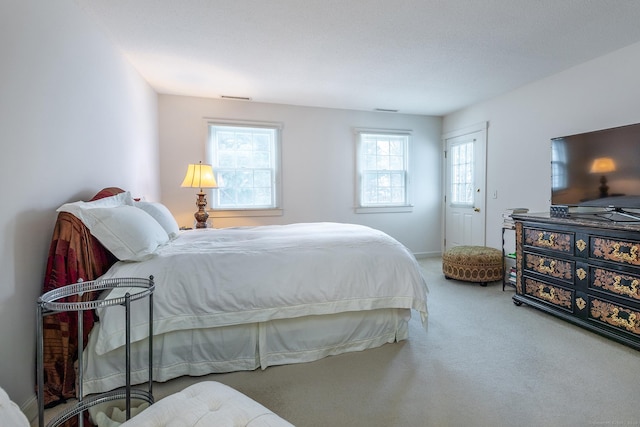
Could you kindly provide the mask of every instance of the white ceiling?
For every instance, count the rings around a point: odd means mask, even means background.
[[[412,114],[443,115],[503,93],[618,49],[640,41],[640,1],[632,0],[197,0],[75,0],[108,35],[158,93],[217,98],[224,96],[248,97],[259,102],[364,110],[389,109]]]

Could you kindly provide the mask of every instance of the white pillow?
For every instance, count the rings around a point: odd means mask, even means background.
[[[123,205],[115,207],[83,209],[81,220],[94,236],[112,253],[121,261],[140,261],[151,257],[154,253],[158,246],[165,244],[169,241],[169,236],[159,223],[143,210],[130,205]]]
[[[179,235],[179,227],[174,217],[166,206],[157,202],[152,202],[140,201],[138,202],[134,202],[134,206],[135,206],[143,210],[153,217],[164,229],[170,238],[173,239]]]
[[[84,211],[88,209],[101,208],[106,208],[126,205],[133,206],[134,201],[129,190],[116,195],[103,198],[89,202],[80,201],[72,203],[68,203],[63,205],[56,210],[59,212],[69,212],[84,222],[83,215]]]

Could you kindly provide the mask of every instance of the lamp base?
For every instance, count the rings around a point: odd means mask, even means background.
[[[604,175],[600,178],[599,195],[600,198],[604,198],[608,197],[608,192],[609,188],[607,184],[607,179]]]
[[[194,215],[196,222],[195,228],[199,229],[203,228],[207,228],[207,221],[209,216],[205,209],[207,203],[206,196],[204,192],[198,192],[198,197],[196,201],[196,205],[198,206],[198,211]]]
[[[195,224],[195,228],[198,229],[204,228],[208,228],[207,219],[208,221],[208,214],[204,217],[200,216],[198,211],[194,214],[195,220],[196,218]]]

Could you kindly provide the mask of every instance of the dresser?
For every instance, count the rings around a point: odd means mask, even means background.
[[[640,223],[617,223],[591,218],[586,215],[580,218],[556,218],[546,214],[514,214],[516,233],[516,293],[512,298],[516,305],[526,304],[610,338],[640,350]]]

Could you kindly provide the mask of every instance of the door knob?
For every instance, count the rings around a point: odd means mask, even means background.
[[[480,212],[480,209],[478,208],[474,208],[474,212]]]

